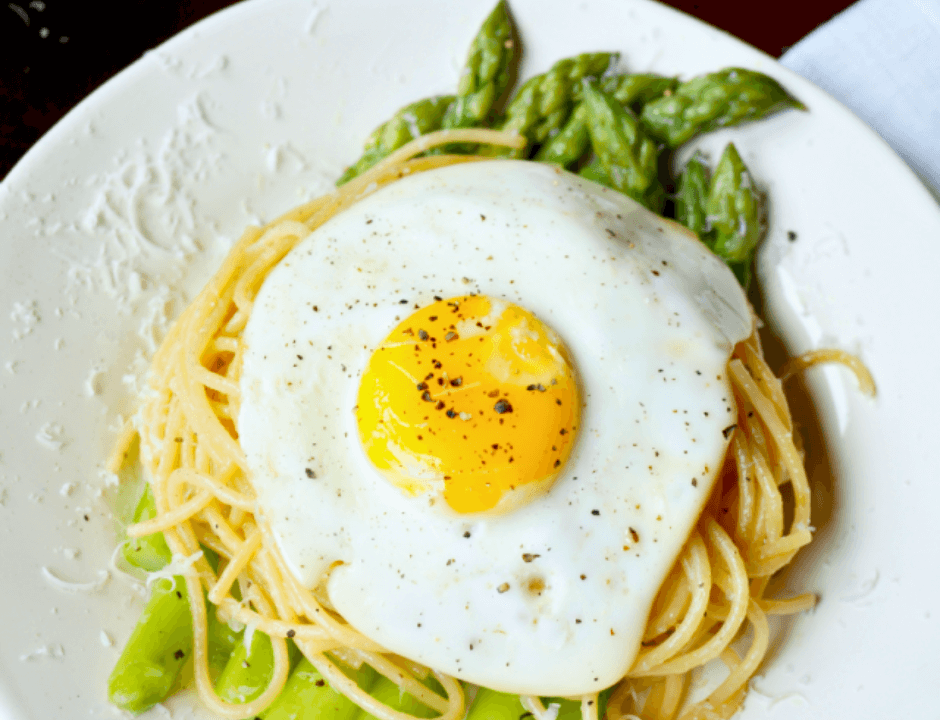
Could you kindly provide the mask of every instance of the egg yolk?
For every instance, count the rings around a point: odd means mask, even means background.
[[[417,311],[396,327],[374,352],[362,376],[356,410],[360,440],[369,459],[388,480],[410,495],[437,491],[457,513],[510,510],[547,491],[562,470],[574,444],[580,413],[580,399],[576,376],[569,353],[557,334],[527,310],[506,301],[478,295],[439,300]]]

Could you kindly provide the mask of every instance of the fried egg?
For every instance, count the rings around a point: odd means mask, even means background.
[[[492,161],[456,165],[404,178],[366,197],[304,239],[266,278],[244,334],[237,429],[260,505],[294,574],[310,588],[324,582],[332,605],[359,631],[392,651],[459,678],[505,692],[577,696],[609,687],[627,672],[637,653],[653,600],[701,512],[723,462],[736,409],[726,367],[733,346],[752,332],[749,307],[731,272],[690,233],[619,194],[547,165],[519,161]]]

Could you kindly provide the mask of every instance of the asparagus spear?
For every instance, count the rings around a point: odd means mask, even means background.
[[[127,562],[134,566],[150,572],[156,571],[164,567],[170,562],[172,554],[161,532],[150,535],[137,538],[128,538],[124,543],[121,550],[123,556]],[[145,489],[136,507],[133,518],[134,523],[152,519],[156,514],[155,502],[150,485],[146,484]]]
[[[792,96],[775,80],[761,73],[741,68],[727,68],[718,72],[700,76],[679,84],[675,91],[645,105],[640,119],[650,135],[674,148],[701,133],[758,119],[777,111],[789,108],[806,109],[804,105]]]
[[[215,690],[222,699],[231,703],[244,703],[255,699],[263,692],[270,682],[274,672],[274,660],[272,643],[269,637],[261,632],[254,632],[249,646],[244,642],[238,643],[232,651],[225,667],[215,683]]]
[[[587,112],[586,105],[582,102],[577,105],[560,131],[541,146],[536,154],[535,159],[542,162],[552,163],[564,167],[572,166],[586,153],[590,146],[590,138],[587,126]]]
[[[708,182],[706,166],[701,155],[696,154],[687,164],[680,176],[675,201],[675,219],[703,238],[709,227],[706,221],[706,202],[708,195]]]
[[[409,694],[402,692],[398,685],[384,676],[379,676],[369,693],[373,698],[400,712],[403,712],[418,718],[431,718],[437,715],[438,713],[419,702]],[[356,720],[376,720],[378,719],[362,710]],[[517,716],[514,720],[518,720]]]
[[[182,667],[192,650],[193,632],[186,586],[180,577],[173,580],[162,579],[154,583],[151,596],[134,630],[110,676],[108,686],[109,699],[114,704],[135,714],[145,711],[168,696]]]
[[[237,643],[231,652],[223,669],[215,683],[216,692],[226,701],[234,703],[244,703],[256,699],[268,687],[274,675],[274,658],[273,645],[269,636],[261,631],[252,632],[250,644],[246,644],[243,639],[243,633],[239,633]],[[294,664],[302,657],[300,651],[292,641],[287,640],[290,665]]]
[[[186,660],[191,653],[193,641],[187,589],[183,578],[177,577],[172,580],[164,579],[158,581],[152,586],[151,595],[134,630],[109,678],[108,691],[111,702],[134,713],[140,713],[162,700],[170,693]],[[130,564],[150,572],[159,570],[170,562],[172,555],[161,532],[140,538],[129,538],[122,547],[122,554]],[[135,510],[134,523],[156,516],[156,507],[151,488],[147,484]]]
[[[611,53],[588,53],[557,61],[548,72],[534,77],[525,83],[507,108],[501,129],[522,134],[533,144],[540,144],[557,134],[570,114],[573,102],[580,98],[582,81],[586,77],[599,75],[605,71],[616,56]],[[524,157],[524,150],[514,150],[512,157]]]
[[[216,607],[207,603],[207,637],[208,663],[214,677],[222,673],[227,665],[235,648],[242,644],[243,631],[235,631],[228,623],[218,620]]]
[[[364,152],[360,159],[346,170],[336,184],[342,185],[374,165],[392,152],[418,136],[440,129],[446,109],[454,101],[454,96],[440,96],[420,100],[402,108],[389,120],[374,130],[365,143]]]
[[[335,691],[307,659],[303,658],[291,675],[281,694],[261,715],[262,720],[352,720],[362,713],[361,709],[343,695]],[[362,665],[358,671],[349,671],[349,676],[355,678],[360,688],[368,692],[375,683],[377,674],[369,665]]]
[[[599,158],[595,157],[590,163],[581,168],[578,174],[582,177],[615,190],[619,190]],[[655,182],[650,185],[641,202],[656,213],[661,214],[665,199],[665,190],[660,182]]]
[[[511,38],[511,27],[505,2],[501,0],[484,22],[471,44],[466,64],[459,83],[457,96],[439,96],[418,101],[401,109],[388,121],[373,131],[365,145],[364,152],[358,161],[348,168],[337,182],[338,186],[346,183],[413,138],[443,128],[448,129],[480,126],[485,122],[495,101],[506,91],[511,78],[509,69],[513,58],[513,42]]]
[[[760,235],[760,201],[750,174],[733,144],[729,143],[725,149],[716,168],[709,190],[705,207],[711,231],[708,243],[714,252],[728,263],[743,286],[747,287],[750,275],[750,266]]]
[[[154,584],[151,596],[109,680],[109,694],[114,703],[133,712],[140,712],[165,698],[174,686],[183,664],[177,661],[176,654],[182,652],[181,659],[188,657],[192,650],[192,624],[185,581],[181,576],[175,576],[172,597],[167,596],[166,588],[172,583],[165,579]],[[172,555],[161,532],[148,536],[128,540],[122,549],[125,558],[130,564],[150,572],[160,570],[170,562]],[[222,672],[242,634],[218,619],[215,607],[209,606],[207,616],[208,663],[214,673]],[[157,514],[152,490],[147,485],[135,510],[134,522],[149,519]],[[218,565],[218,556],[207,548],[203,548],[204,555],[214,570]]]
[[[484,22],[471,44],[466,63],[459,82],[457,97],[447,110],[442,125],[445,129],[472,127],[484,124],[494,104],[508,88],[511,78],[510,68],[514,54],[514,43],[512,39],[512,28],[505,1],[500,0]]]
[[[486,688],[480,687],[466,715],[464,720],[518,720],[527,713],[519,700],[519,696],[500,692]],[[580,702],[561,698],[550,698],[542,698],[546,707],[555,704],[559,705],[557,720],[579,720],[582,716]],[[598,717],[603,718],[610,689],[600,694],[598,701]]]
[[[498,692],[481,686],[468,710],[464,720],[519,720],[526,712],[517,695]]]
[[[587,83],[584,89],[584,101],[588,117],[588,129],[592,147],[613,187],[643,203],[652,203],[660,193],[657,189],[658,158],[655,144],[645,135],[634,115],[622,106],[611,96],[597,89],[593,84]]]
[[[643,105],[661,97],[665,94],[674,92],[679,83],[675,77],[665,77],[655,74],[627,74],[610,76],[600,80],[600,89],[614,97],[618,102],[636,112],[640,111]]]
[[[594,157],[591,162],[581,168],[578,174],[582,177],[615,190],[617,189],[614,185],[603,164],[599,157]]]
[[[587,112],[583,102],[577,105],[559,132],[542,144],[535,157],[538,161],[553,163],[565,167],[571,166],[584,156],[590,145],[590,139],[587,127]],[[638,112],[643,104],[650,101],[675,88],[678,83],[676,79],[650,74],[629,74],[604,77],[599,82],[600,89],[612,96],[622,105]]]

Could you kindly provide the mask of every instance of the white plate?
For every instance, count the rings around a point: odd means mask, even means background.
[[[69,581],[93,582],[106,567],[116,537],[101,492],[99,468],[113,438],[116,415],[133,409],[132,385],[143,366],[133,358],[179,309],[247,222],[270,217],[327,189],[373,127],[410,99],[452,90],[468,44],[492,0],[316,3],[309,0],[251,0],[210,18],[149,53],[82,103],[41,140],[0,185],[0,426],[0,556],[4,573],[0,601],[0,718],[111,717],[104,693],[107,675],[138,614],[140,600],[116,577],[92,593],[64,594],[52,586],[41,567]],[[642,0],[512,1],[525,49],[524,77],[543,70],[560,57],[586,50],[618,49],[630,70],[690,75],[738,64],[776,76],[811,109],[709,137],[703,146],[715,150],[732,137],[772,201],[771,225],[758,264],[766,321],[790,352],[831,345],[860,354],[879,382],[878,400],[861,397],[851,376],[839,369],[811,371],[804,426],[816,501],[816,539],[786,581],[819,592],[821,604],[780,633],[741,714],[744,718],[923,717],[940,677],[940,611],[935,513],[940,501],[934,458],[940,388],[933,302],[925,301],[940,263],[940,211],[916,178],[870,130],[828,96],[754,49],[663,6]]]

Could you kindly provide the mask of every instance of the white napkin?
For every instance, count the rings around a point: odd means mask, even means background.
[[[825,90],[853,111],[883,137],[940,198],[940,0],[860,0],[843,12],[805,37],[782,56],[781,62]]]

